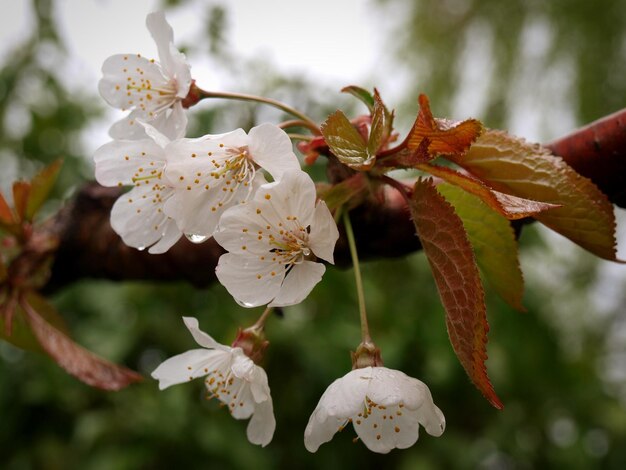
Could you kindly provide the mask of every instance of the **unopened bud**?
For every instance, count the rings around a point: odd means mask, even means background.
[[[255,364],[259,364],[262,360],[266,350],[269,345],[269,341],[265,339],[263,328],[250,327],[243,330],[240,328],[236,337],[231,346],[233,347],[240,347],[243,351]]]

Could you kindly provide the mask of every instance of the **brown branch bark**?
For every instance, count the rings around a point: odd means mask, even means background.
[[[130,280],[135,279],[169,281],[184,280],[198,287],[206,286],[215,280],[214,269],[223,250],[213,240],[197,245],[183,239],[165,254],[153,255],[126,246],[110,227],[109,218],[112,205],[120,194],[118,188],[105,188],[89,182],[57,216],[48,222],[45,229],[59,238],[59,246],[46,290],[53,291],[82,278],[102,278],[114,280]],[[618,206],[626,207],[626,109],[594,122],[562,138],[545,145],[559,155],[577,171],[590,179]],[[383,205],[371,203],[351,211],[360,256],[364,259],[379,257],[395,257],[405,255],[421,248],[406,206],[401,197],[392,192]],[[349,251],[343,233],[334,252],[338,266],[349,264]]]

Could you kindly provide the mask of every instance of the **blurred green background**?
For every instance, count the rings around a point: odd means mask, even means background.
[[[47,359],[0,342],[0,468],[5,469],[340,468],[461,469],[626,468],[626,269],[596,260],[558,236],[533,227],[523,231],[521,260],[527,281],[526,314],[517,313],[487,291],[490,331],[488,371],[505,407],[501,412],[492,409],[467,379],[448,342],[442,309],[424,256],[418,253],[402,259],[367,262],[363,268],[372,332],[387,365],[425,381],[447,420],[447,430],[440,439],[423,434],[415,447],[383,456],[369,453],[348,428],[311,455],[303,447],[303,432],[310,414],[327,385],[350,369],[349,352],[360,340],[352,272],[331,268],[304,304],[284,309],[284,317],[271,319],[267,328],[271,344],[266,362],[278,425],[272,444],[263,450],[246,442],[245,422],[235,421],[213,401],[205,401],[202,381],[159,392],[152,379],[114,394],[91,389],[72,378]],[[626,2],[620,1],[382,0],[368,3],[385,36],[378,76],[364,77],[360,85],[373,86],[376,77],[389,75],[386,92],[402,98],[388,105],[397,108],[400,128],[410,123],[418,92],[429,93],[436,116],[480,118],[487,125],[545,141],[626,105]],[[61,78],[54,67],[68,58],[53,0],[33,0],[30,7],[38,23],[33,36],[14,48],[0,71],[0,162],[4,185],[9,174],[28,175],[60,155],[66,160],[56,192],[57,204],[93,175],[83,142],[90,125],[103,114],[106,105],[95,95],[76,91]],[[148,374],[164,359],[196,346],[179,317],[198,316],[202,328],[224,344],[233,340],[237,326],[252,324],[261,311],[240,309],[219,284],[200,291],[185,284],[125,283],[85,280],[54,294],[53,300],[79,342],[102,355]],[[201,37],[184,45],[188,55],[207,54],[240,84],[240,91],[271,95],[294,104],[320,120],[337,107],[338,91],[323,88],[307,75],[281,76],[267,63],[235,57],[229,47],[229,2],[169,1],[166,8],[197,8],[207,21]],[[193,109],[190,134],[204,134],[228,123],[249,127],[267,114],[255,106],[218,102]],[[321,24],[308,34],[326,34]],[[341,97],[344,110],[354,104]]]

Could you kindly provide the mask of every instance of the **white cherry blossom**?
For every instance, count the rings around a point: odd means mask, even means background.
[[[351,423],[358,436],[370,450],[380,453],[387,453],[394,448],[408,448],[417,441],[420,423],[432,436],[439,436],[445,431],[445,419],[438,407],[434,405],[430,391],[424,383],[401,372],[383,367],[367,367],[353,370],[330,385],[322,396],[307,425],[304,436],[305,447],[311,452],[316,452],[320,445],[331,440],[335,433]]]
[[[228,410],[235,419],[246,419],[251,418],[247,428],[247,438],[254,444],[266,446],[272,439],[276,424],[267,376],[264,369],[254,364],[252,360],[245,355],[240,347],[231,347],[220,344],[207,334],[199,329],[197,319],[189,317],[183,317],[184,322],[196,341],[204,349],[194,349],[166,360],[152,372],[152,377],[159,380],[159,388],[162,390],[172,385],[187,382],[199,377],[205,377],[205,384],[211,398],[216,398],[227,406]]]
[[[274,180],[279,180],[286,171],[299,170],[300,166],[289,138],[283,130],[272,124],[263,124],[251,129],[248,135],[241,129],[220,135],[208,135],[199,139],[182,139],[171,143],[167,148],[168,157],[165,173],[176,189],[174,195],[166,204],[164,209],[167,214],[176,220],[180,230],[189,235],[191,240],[201,241],[213,235],[221,215],[227,208],[248,200],[260,185],[266,182],[260,167],[267,171]]]
[[[144,125],[150,137],[139,140],[116,140],[99,147],[94,156],[96,181],[105,186],[118,186],[133,185],[132,189],[118,198],[111,211],[111,226],[127,245],[142,250],[150,246],[148,251],[153,254],[163,253],[176,243],[182,235],[174,220],[165,214],[163,207],[165,203],[174,193],[174,187],[165,179],[164,172],[167,161],[167,144],[171,141],[150,126]]]
[[[284,306],[296,304],[302,301],[320,280],[326,267],[314,259],[320,258],[333,264],[333,250],[339,234],[331,214],[323,201],[316,202],[316,188],[310,177],[302,171],[284,172],[280,181],[267,184],[260,187],[251,201],[231,208],[222,215],[218,229],[213,236],[217,242],[229,252],[220,257],[216,271],[217,277],[237,302],[246,307],[252,307],[267,304],[271,306]]]
[[[109,132],[114,139],[138,139],[145,138],[144,128],[136,121],[140,120],[149,123],[170,138],[186,130],[187,120],[181,102],[188,94],[191,84],[190,67],[186,61],[185,56],[173,46],[173,30],[166,20],[163,12],[155,12],[147,16],[146,25],[157,45],[159,61],[145,58],[138,54],[120,54],[114,55],[105,60],[102,69],[103,76],[98,86],[101,95],[110,105],[123,111],[130,110],[130,114],[113,125]]]

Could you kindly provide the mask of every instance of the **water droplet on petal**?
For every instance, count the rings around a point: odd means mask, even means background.
[[[302,249],[302,252],[304,256],[309,256],[311,254],[311,250],[310,249],[305,247],[305,248]]]
[[[185,234],[186,238],[193,243],[194,243],[198,244],[203,242],[209,238],[208,236],[196,234]]]
[[[136,248],[138,249],[137,250],[141,251],[145,250],[146,247],[144,246],[140,246]]]
[[[247,308],[251,308],[256,306],[255,304],[247,302],[242,301],[238,301],[239,304]]]

